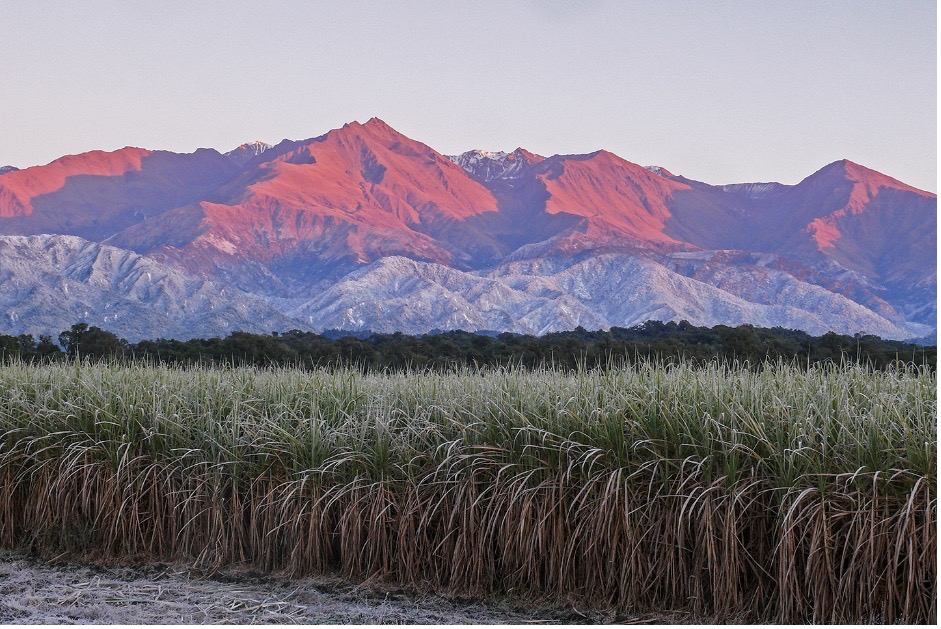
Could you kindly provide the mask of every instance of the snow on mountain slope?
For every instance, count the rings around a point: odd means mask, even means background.
[[[847,278],[847,285],[855,288],[843,292],[855,293],[864,304],[845,296],[838,290],[831,290],[797,278],[780,268],[782,261],[776,256],[762,256],[769,259],[768,264],[750,263],[743,259],[749,256],[743,252],[708,252],[709,256],[700,264],[664,265],[693,279],[713,286],[750,302],[772,306],[784,305],[817,314],[831,326],[836,320],[843,329],[864,332],[877,321],[889,333],[883,322],[891,323],[901,331],[892,332],[896,338],[908,338],[927,334],[931,327],[912,320],[857,282],[853,284],[851,278]]]
[[[910,338],[914,331],[892,322],[843,297],[777,273],[775,286],[761,294],[730,290],[742,276],[717,280],[715,285],[681,275],[646,257],[606,253],[578,261],[564,258],[541,258],[511,262],[487,272],[463,272],[438,264],[418,262],[399,257],[386,258],[347,275],[321,295],[288,313],[317,329],[334,328],[421,333],[436,329],[499,330],[536,334],[571,329],[579,325],[589,329],[632,326],[650,319],[679,321],[685,319],[696,325],[737,325],[745,323],[768,327],[800,328],[818,334],[831,330],[850,335],[863,330],[888,338]]]
[[[130,340],[160,336],[179,338],[220,335],[239,330],[265,331],[290,328],[295,323],[256,298],[229,287],[219,287],[208,281],[192,279],[171,268],[131,252],[86,241],[76,236],[0,236],[0,331],[6,334],[30,333],[56,335],[80,320],[102,327]]]
[[[245,166],[251,160],[272,148],[272,145],[261,141],[252,141],[254,142],[244,143],[232,150],[223,154],[227,157],[240,168]]]
[[[512,152],[473,150],[454,156],[446,156],[452,161],[457,164],[464,170],[478,179],[487,182],[499,179],[514,179],[522,176],[524,168],[535,163],[542,161],[542,157],[528,152],[521,148],[518,148]]]
[[[671,178],[675,176],[672,172],[661,166],[655,165],[649,165],[644,168],[660,176],[667,178]]]
[[[417,334],[435,329],[506,330],[535,333],[552,329],[571,329],[579,325],[595,328],[603,326],[603,321],[593,315],[576,301],[565,296],[539,297],[512,289],[504,282],[457,270],[439,264],[419,262],[400,257],[388,257],[351,273],[322,294],[288,313],[318,329],[334,328],[388,332],[396,331]]]
[[[489,275],[499,278],[515,289],[540,294],[552,289],[573,297],[607,321],[608,325],[629,326],[651,319],[679,321],[685,319],[696,325],[736,325],[744,323],[767,327],[799,328],[819,334],[829,330],[850,334],[865,330],[889,338],[908,338],[910,331],[841,296],[781,275],[778,289],[757,299],[755,295],[734,293],[734,282],[709,283],[681,275],[645,256],[609,253],[589,257],[572,264],[570,260],[541,258],[514,262],[499,267]]]
[[[0,173],[0,235],[71,234],[99,243],[113,261],[122,256],[178,274],[166,291],[170,304],[188,303],[194,280],[216,288],[212,309],[179,306],[183,324],[164,314],[164,303],[132,292],[128,298],[154,333],[179,335],[196,329],[232,295],[236,310],[210,324],[252,325],[251,312],[237,307],[249,299],[264,321],[319,327],[421,331],[454,327],[538,332],[581,326],[627,325],[648,318],[785,326],[811,330],[863,331],[893,337],[926,335],[935,328],[937,197],[844,159],[824,167],[797,184],[751,183],[715,186],[677,176],[662,167],[641,167],[608,152],[542,157],[520,149],[510,152],[471,151],[448,158],[377,119],[346,125],[315,138],[278,144],[248,143],[224,155],[206,148],[187,155],[133,148],[63,157],[47,165]],[[65,290],[59,267],[49,262],[57,248],[33,247],[40,301],[47,303],[0,320],[0,331],[26,329],[59,308],[64,320],[86,310],[96,317],[112,316],[99,307],[103,298],[88,285],[70,286],[71,296],[57,302],[52,288]],[[14,293],[27,304],[25,253],[11,252],[21,285],[0,257],[0,299]]]
[[[669,201],[669,215],[663,231],[673,238],[706,249],[728,249],[775,254],[813,269],[812,281],[866,305],[883,300],[915,323],[935,325],[937,286],[936,275],[937,195],[913,188],[897,180],[847,160],[841,160],[825,166],[795,185],[736,184],[731,186],[713,186],[677,177],[690,189],[676,192]],[[846,275],[854,275],[864,281],[843,282]]]
[[[773,182],[761,182],[759,183],[749,183],[729,184],[721,186],[722,191],[740,194],[752,199],[760,199],[785,188],[784,184]]]

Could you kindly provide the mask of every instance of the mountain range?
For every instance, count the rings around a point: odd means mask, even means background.
[[[352,122],[316,138],[278,143],[250,142],[224,154],[210,148],[184,154],[131,147],[66,156],[42,166],[0,169],[0,333],[56,333],[81,319],[129,338],[214,336],[236,330],[339,329],[418,333],[456,328],[538,334],[581,326],[590,329],[635,325],[647,320],[687,320],[696,325],[743,324],[906,339],[936,336],[936,196],[845,159],[825,166],[795,185],[764,183],[712,185],[673,174],[664,167],[641,167],[607,151],[546,157],[518,148],[512,152],[474,151],[447,157],[374,118],[365,123]]]

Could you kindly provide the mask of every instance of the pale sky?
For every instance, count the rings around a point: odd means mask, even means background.
[[[927,190],[937,191],[937,99],[936,9],[934,1],[622,2],[529,1],[421,2],[203,2],[51,2],[0,1],[0,165],[26,166],[48,162],[64,154],[129,145],[186,152],[205,146],[225,151],[255,138],[271,142],[317,136],[348,121],[379,117],[398,130],[446,154],[472,149],[511,150],[518,146],[546,155],[608,149],[635,163],[661,165],[678,174],[714,184],[774,180],[793,184],[829,162],[845,157]]]

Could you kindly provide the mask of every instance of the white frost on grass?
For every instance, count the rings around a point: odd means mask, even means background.
[[[382,586],[356,586],[333,578],[287,579],[236,570],[208,575],[182,565],[150,564],[133,567],[96,566],[67,563],[45,563],[28,557],[0,552],[0,624],[204,624],[208,623],[273,624],[480,624],[564,623],[604,620],[605,614],[590,617],[573,610],[520,610],[504,604],[449,600],[437,595],[411,593]]]

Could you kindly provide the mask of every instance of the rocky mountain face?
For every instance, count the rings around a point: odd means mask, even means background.
[[[191,277],[179,271],[129,251],[87,241],[74,236],[43,235],[30,237],[14,236],[0,237],[0,329],[6,334],[57,334],[77,321],[86,321],[112,331],[129,340],[160,337],[179,338],[222,336],[237,330],[267,331],[289,329],[293,321],[259,299],[231,287]]]
[[[521,148],[517,148],[513,153],[473,150],[454,156],[447,157],[477,179],[486,182],[497,180],[518,179],[522,174],[525,167],[544,159]]]
[[[648,257],[619,253],[606,253],[581,259],[543,258],[505,263],[487,271],[460,271],[447,266],[395,257],[384,258],[348,276],[289,313],[309,324],[332,328],[418,334],[433,329],[511,330],[534,335],[566,330],[581,326],[587,329],[634,326],[650,319],[697,321],[699,325],[737,325],[746,321],[758,326],[796,328],[820,335],[833,328],[830,319],[839,319],[842,333],[852,329],[867,330],[884,337],[905,337],[905,328],[840,295],[771,270],[727,268],[725,274],[706,283],[675,272]]]
[[[235,165],[241,168],[245,166],[248,162],[270,149],[273,146],[262,141],[255,141],[242,144],[234,149],[223,154],[230,159]]]
[[[372,118],[308,140],[245,144],[225,154],[209,149],[183,154],[133,148],[63,157],[48,165],[0,173],[0,333],[57,331],[81,319],[131,337],[220,335],[228,330],[322,329],[333,328],[419,333],[435,329],[497,330],[542,333],[582,326],[589,329],[634,325],[649,319],[688,320],[697,326],[740,323],[909,339],[936,333],[936,196],[846,160],[827,165],[797,184],[759,183],[714,186],[675,175],[663,167],[641,167],[608,152],[542,157],[519,148],[510,153],[478,151],[447,157]]]

